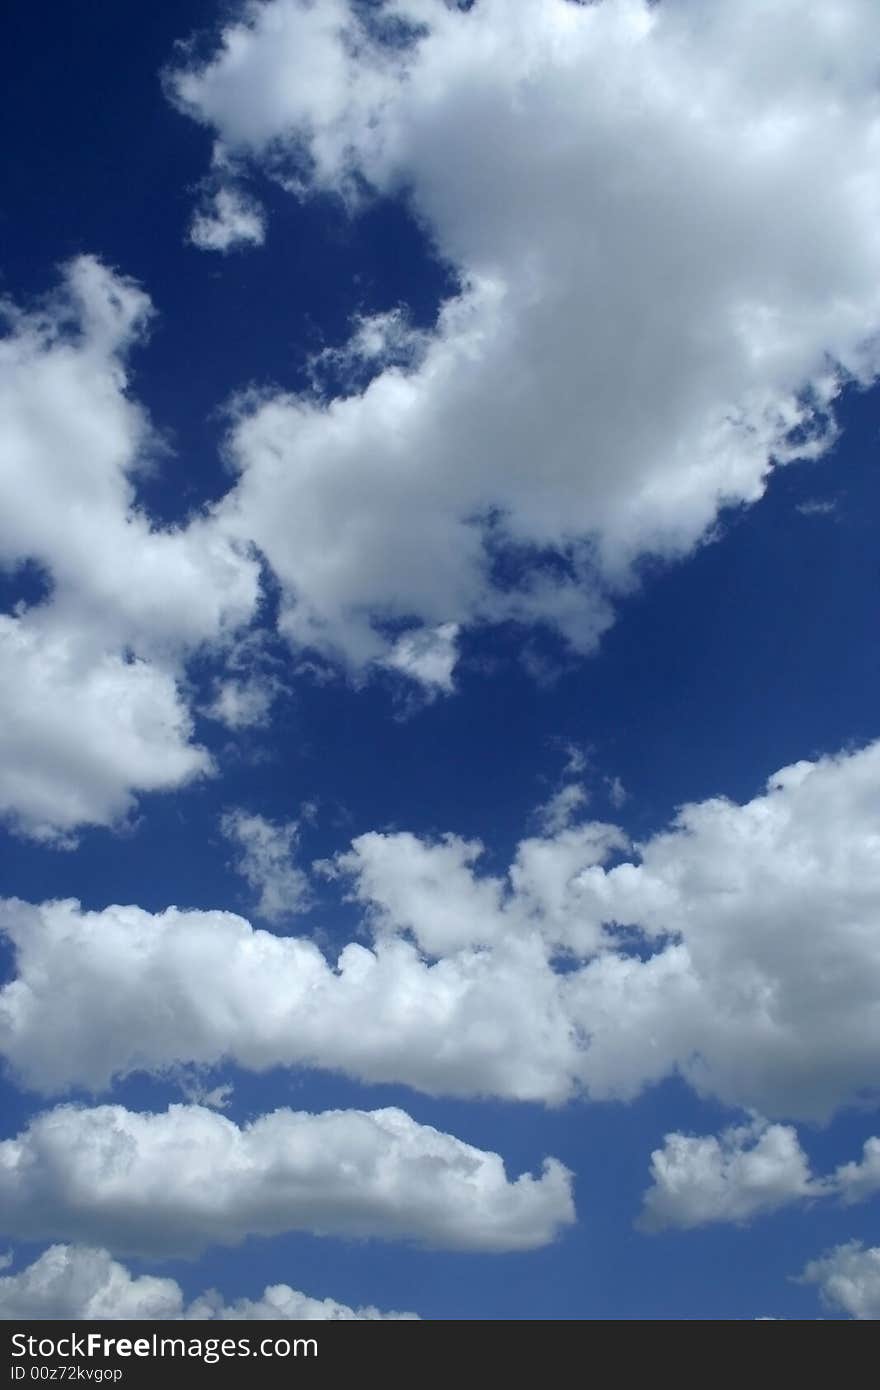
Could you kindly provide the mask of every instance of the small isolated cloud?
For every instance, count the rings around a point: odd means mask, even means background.
[[[421,684],[427,693],[431,694],[452,692],[453,687],[453,673],[457,658],[457,648],[456,641],[460,626],[454,623],[447,623],[432,629],[422,629],[400,636],[384,664]]]
[[[183,1067],[177,1078],[181,1091],[188,1102],[218,1110],[224,1110],[229,1106],[235,1087],[229,1082],[209,1087],[196,1071],[189,1072]]]
[[[644,1196],[643,1209],[638,1225],[645,1231],[659,1231],[673,1226],[686,1229],[718,1222],[740,1223],[798,1200],[824,1194],[825,1186],[812,1178],[794,1128],[755,1119],[750,1123],[725,1130],[720,1136],[688,1136],[677,1132],[666,1135],[663,1148],[653,1151],[651,1162],[653,1184]]]
[[[137,1113],[115,1104],[91,1109],[71,1104],[38,1115],[17,1138],[0,1142],[0,1224],[15,1239],[84,1241],[123,1255],[192,1256],[213,1245],[236,1245],[250,1235],[272,1236],[299,1230],[322,1236],[412,1241],[437,1248],[496,1251],[533,1249],[548,1244],[574,1217],[570,1173],[556,1160],[546,1158],[540,1178],[525,1174],[510,1182],[499,1154],[483,1151],[416,1121],[400,1109],[331,1111],[315,1114],[279,1109],[241,1128],[212,1109],[174,1104],[164,1114]]]
[[[257,728],[268,725],[272,704],[278,692],[277,683],[270,677],[259,676],[242,679],[232,677],[218,681],[213,701],[204,711],[206,715],[234,731],[244,728]]]
[[[307,875],[293,863],[299,839],[299,822],[274,823],[261,816],[236,809],[225,813],[221,820],[222,833],[237,849],[235,868],[258,895],[256,913],[265,920],[275,923],[309,909],[311,894]]]
[[[605,779],[605,783],[609,800],[614,808],[619,810],[625,803],[628,799],[628,794],[621,780],[617,775],[613,777]]]
[[[372,1307],[354,1309],[330,1299],[316,1300],[284,1284],[268,1286],[258,1300],[243,1298],[229,1303],[213,1289],[186,1304],[182,1289],[174,1279],[133,1274],[102,1248],[55,1244],[19,1274],[0,1279],[0,1319],[7,1320],[269,1320],[409,1320],[418,1317],[413,1313],[380,1312]]]
[[[828,516],[835,515],[839,509],[836,501],[815,499],[809,499],[798,504],[795,510],[802,516]]]
[[[265,218],[261,204],[233,187],[226,186],[219,189],[207,199],[193,217],[188,234],[188,242],[200,249],[224,253],[247,246],[261,246],[265,239]]]
[[[866,1248],[858,1241],[852,1241],[836,1247],[820,1258],[807,1264],[798,1282],[818,1284],[823,1303],[831,1309],[841,1309],[857,1320],[875,1320],[880,1318],[880,1247]]]

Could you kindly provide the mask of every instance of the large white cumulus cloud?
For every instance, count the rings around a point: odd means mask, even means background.
[[[131,906],[84,913],[76,902],[2,904],[0,922],[16,949],[17,975],[0,993],[0,1048],[22,1082],[50,1094],[76,1084],[101,1088],[115,1075],[231,1060],[249,1069],[302,1064],[338,1069],[367,1081],[400,1081],[428,1092],[561,1101],[581,1091],[595,1098],[632,1098],[646,1085],[678,1071],[699,1091],[774,1118],[819,1119],[870,1094],[876,1085],[880,975],[880,742],[854,752],[796,764],[773,775],[763,792],[742,806],[719,797],[683,807],[671,828],[634,847],[619,828],[589,821],[522,841],[506,878],[479,873],[480,845],[451,836],[432,844],[408,833],[362,835],[329,867],[361,904],[372,941],[350,943],[329,960],[310,939],[267,934],[231,913],[169,910],[155,915]],[[874,1183],[875,1155],[869,1150],[848,1183],[852,1191]]]
[[[28,561],[45,575],[48,593],[42,600],[0,616],[0,650],[4,673],[0,688],[0,813],[39,838],[63,837],[81,824],[110,824],[128,810],[136,791],[175,787],[211,766],[204,751],[192,745],[190,716],[177,683],[180,660],[192,647],[219,639],[247,619],[257,598],[257,566],[204,515],[176,528],[157,529],[136,502],[135,475],[156,450],[149,423],[128,392],[125,360],[150,319],[150,301],[137,286],[86,255],[67,265],[57,294],[27,311],[5,304],[6,336],[0,339],[0,566],[12,573]]]
[[[93,1109],[65,1105],[37,1116],[17,1138],[0,1142],[0,1228],[13,1238],[74,1240],[105,1247],[115,1253],[192,1256],[212,1244],[236,1244],[251,1234],[268,1236],[299,1230],[321,1235],[414,1240],[434,1247],[495,1251],[527,1249],[545,1245],[574,1218],[570,1174],[557,1160],[546,1159],[540,1179],[527,1174],[509,1182],[501,1158],[415,1121],[401,1110],[304,1112],[278,1109],[241,1128],[212,1110],[194,1105],[174,1105],[165,1113],[145,1114],[110,1105]]]
[[[498,1094],[520,1099],[566,1098],[577,1059],[573,1029],[561,1005],[558,985],[539,941],[514,942],[503,954],[466,951],[429,965],[411,943],[392,936],[372,948],[352,941],[332,962],[308,939],[255,930],[241,917],[221,912],[168,912],[154,915],[132,906],[85,914],[70,900],[37,908],[7,903],[4,920],[19,952],[19,976],[2,994],[2,1049],[23,1082],[50,1093],[76,1083],[101,1089],[116,1075],[140,1069],[163,1070],[184,1059],[208,1065],[228,1058],[247,1068],[264,1069],[280,1064],[337,1068],[368,1082],[401,1081],[431,1093]]]
[[[415,213],[461,282],[431,334],[414,334],[408,352],[385,342],[386,314],[371,335],[361,323],[350,346],[379,369],[368,389],[328,403],[276,393],[242,406],[230,449],[242,476],[223,508],[229,531],[258,541],[286,588],[282,623],[293,639],[335,651],[353,664],[387,659],[395,639],[383,619],[426,626],[506,618],[554,623],[579,650],[588,651],[610,620],[607,593],[628,580],[638,554],[684,554],[709,532],[721,506],[760,498],[771,463],[821,449],[829,436],[829,409],[844,377],[873,378],[880,311],[880,104],[872,55],[880,42],[880,13],[872,0],[834,0],[805,8],[794,0],[610,1],[585,6],[564,0],[479,0],[468,10],[437,0],[392,0],[368,8],[337,0],[265,0],[228,21],[209,59],[186,61],[167,77],[174,101],[217,134],[217,157],[258,161],[299,196],[330,189],[350,200],[408,190]],[[514,588],[493,582],[492,557],[507,545],[525,547]],[[556,567],[528,567],[534,546],[557,552]]]
[[[341,373],[362,358],[372,382],[336,400],[273,391],[244,394],[236,410],[227,453],[240,475],[217,510],[159,529],[137,503],[134,473],[154,448],[149,423],[129,392],[125,362],[152,312],[144,291],[87,255],[70,263],[56,297],[26,310],[5,306],[8,331],[0,342],[0,564],[10,570],[29,560],[47,575],[49,598],[3,616],[0,644],[9,671],[0,689],[0,815],[47,840],[123,817],[139,791],[176,787],[210,767],[192,737],[179,679],[187,652],[230,633],[253,613],[259,575],[247,550],[257,544],[283,584],[280,624],[290,637],[359,668],[375,662],[421,682],[429,694],[450,690],[461,628],[501,620],[552,624],[582,653],[595,646],[640,554],[683,555],[711,531],[720,506],[759,498],[771,463],[821,449],[834,430],[829,415],[843,379],[872,380],[880,312],[880,123],[871,54],[880,38],[880,15],[872,0],[832,0],[805,10],[793,0],[644,1],[480,0],[468,10],[434,0],[400,0],[354,9],[344,0],[266,0],[227,20],[212,55],[167,75],[173,99],[217,134],[213,170],[235,170],[236,209],[251,207],[242,180],[254,160],[298,195],[334,190],[350,202],[407,191],[416,215],[460,283],[431,330],[410,331],[399,305],[356,323],[349,345],[329,345]],[[260,720],[269,704],[254,685],[225,685],[214,711],[236,725]]]
[[[268,1286],[260,1299],[243,1298],[228,1302],[213,1289],[187,1303],[179,1284],[172,1278],[132,1274],[125,1266],[114,1260],[106,1250],[84,1246],[54,1245],[18,1273],[0,1277],[0,1318],[7,1320],[93,1320],[97,1319],[176,1320],[411,1320],[417,1315],[404,1313],[382,1313],[372,1307],[354,1309],[331,1299],[314,1299],[284,1284]]]

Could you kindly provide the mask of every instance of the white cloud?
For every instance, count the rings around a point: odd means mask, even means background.
[[[95,1318],[138,1319],[174,1319],[182,1317],[183,1294],[175,1280],[146,1275],[134,1276],[104,1250],[54,1244],[30,1265],[16,1274],[0,1278],[0,1319],[44,1319],[75,1320]]]
[[[65,266],[61,290],[47,305],[24,314],[10,307],[11,333],[0,341],[0,418],[4,424],[0,449],[0,560],[11,568],[27,558],[46,568],[52,585],[50,607],[54,622],[65,630],[99,635],[110,645],[137,648],[138,654],[155,656],[229,632],[250,616],[257,595],[258,567],[219,534],[209,515],[196,515],[186,526],[158,530],[138,504],[134,482],[157,448],[144,412],[129,398],[125,358],[143,335],[152,311],[148,297],[132,282],[112,272],[92,257],[82,256]]]
[[[0,1142],[0,1227],[18,1239],[67,1239],[102,1246],[115,1253],[190,1256],[213,1244],[237,1244],[249,1235],[269,1236],[297,1230],[328,1236],[414,1240],[433,1247],[494,1251],[528,1249],[545,1245],[574,1218],[570,1174],[556,1160],[546,1159],[540,1179],[526,1174],[509,1183],[500,1157],[416,1122],[399,1109],[302,1113],[279,1109],[241,1128],[212,1109],[175,1104],[162,1114],[135,1113],[117,1105],[93,1108],[63,1106],[37,1116],[17,1138]]]
[[[863,1147],[863,1157],[861,1163],[851,1162],[840,1166],[835,1173],[835,1189],[846,1203],[854,1203],[868,1198],[880,1189],[880,1138],[872,1137],[867,1140]]]
[[[826,1193],[826,1187],[811,1176],[808,1162],[793,1128],[754,1119],[751,1123],[726,1129],[720,1136],[689,1136],[678,1133],[667,1134],[662,1148],[654,1151],[651,1159],[652,1187],[646,1192],[639,1225],[645,1230],[656,1231],[671,1227],[690,1228],[717,1222],[744,1222],[788,1204]]]
[[[265,239],[265,216],[259,204],[236,188],[224,185],[216,190],[193,217],[188,236],[190,243],[202,250],[210,250],[224,253],[247,246],[261,246]]]
[[[587,769],[589,761],[586,751],[574,743],[566,743],[563,748],[566,756],[566,760],[563,769],[563,776],[577,777]]]
[[[621,780],[617,775],[613,777],[605,779],[610,802],[615,809],[620,809],[628,799],[628,794]]]
[[[298,822],[274,823],[261,816],[236,809],[224,814],[220,823],[223,833],[238,850],[236,868],[259,896],[256,908],[257,916],[274,923],[307,910],[312,900],[307,875],[292,862],[300,839]]]
[[[880,38],[880,13],[872,0],[832,0],[807,12],[794,0],[717,0],[709,9],[679,0],[611,0],[587,6],[556,0],[480,0],[468,10],[430,0],[397,0],[356,10],[342,0],[268,0],[228,20],[208,61],[190,55],[167,82],[177,104],[216,134],[221,155],[242,168],[251,159],[299,196],[330,189],[355,202],[364,184],[381,195],[405,188],[439,255],[457,271],[461,286],[410,363],[384,360],[369,386],[337,401],[275,393],[242,404],[229,449],[241,477],[222,509],[229,532],[257,542],[284,586],[281,626],[291,639],[359,666],[390,658],[395,640],[383,624],[420,621],[427,634],[447,624],[510,620],[553,623],[579,652],[589,652],[611,619],[607,595],[630,583],[639,554],[682,555],[712,532],[720,507],[759,499],[771,464],[821,452],[833,435],[828,413],[844,375],[873,379],[880,310],[880,195],[874,175],[880,139],[873,53]],[[495,582],[493,559],[512,546],[522,561],[517,585]],[[379,37],[385,20],[396,25],[393,45]],[[420,32],[402,43],[401,23]]]
[[[796,511],[800,514],[806,516],[828,516],[835,515],[837,511],[837,502],[832,500],[811,499],[803,501],[796,506]]]
[[[223,669],[215,681],[212,701],[200,711],[205,715],[221,723],[232,731],[269,727],[274,702],[289,689],[280,668],[282,663],[272,651],[266,628],[255,628],[237,634],[233,640],[225,644]]]
[[[405,309],[399,306],[391,310],[367,315],[357,312],[351,319],[351,336],[342,346],[325,346],[310,357],[307,366],[316,395],[329,399],[333,395],[353,393],[364,386],[377,370],[389,367],[414,368],[420,364],[430,343],[430,336],[427,332],[414,328]]]
[[[262,727],[268,725],[272,703],[277,693],[277,687],[270,678],[259,676],[245,679],[230,677],[219,682],[213,700],[203,713],[233,730]]]
[[[385,661],[385,665],[402,673],[417,681],[430,692],[450,692],[453,688],[453,672],[457,658],[456,639],[459,629],[456,623],[447,623],[433,629],[424,629],[402,635],[397,641]]]
[[[432,332],[412,331],[399,305],[356,321],[350,343],[328,351],[377,373],[343,400],[256,392],[240,399],[228,451],[241,474],[219,509],[162,529],[138,503],[135,474],[160,452],[149,422],[130,394],[125,363],[152,315],[145,292],[89,255],[70,262],[57,295],[25,311],[5,306],[9,331],[0,344],[0,563],[10,570],[29,560],[46,574],[50,596],[23,612],[5,615],[3,641],[25,673],[4,683],[1,812],[25,832],[64,840],[81,824],[113,824],[141,791],[174,787],[209,767],[191,739],[180,675],[188,651],[230,637],[254,612],[259,572],[249,548],[258,543],[284,587],[280,626],[295,641],[357,666],[389,663],[434,693],[451,688],[458,628],[473,622],[553,623],[581,653],[591,650],[611,619],[609,596],[630,582],[639,553],[683,554],[710,532],[721,504],[758,498],[770,463],[822,448],[821,440],[790,445],[789,430],[820,434],[843,371],[870,380],[880,309],[879,195],[873,175],[880,137],[870,50],[880,19],[870,0],[836,0],[804,18],[792,0],[719,0],[709,17],[680,0],[653,7],[634,0],[579,7],[554,0],[482,0],[469,11],[420,0],[389,0],[384,15],[425,22],[418,41],[389,46],[375,37],[383,14],[354,15],[342,1],[272,0],[227,25],[213,59],[167,79],[178,100],[219,135],[213,163],[221,240],[242,212],[240,170],[253,158],[303,197],[312,189],[410,191],[415,213],[461,282]],[[238,675],[217,688],[213,713],[237,727],[266,718],[266,692]],[[513,547],[517,582],[500,581],[495,561]]]
[[[373,948],[352,941],[331,961],[308,939],[256,930],[230,913],[169,911],[154,915],[134,907],[115,907],[96,913],[81,912],[75,902],[61,902],[35,908],[7,902],[3,910],[4,925],[16,947],[19,974],[0,994],[0,1047],[22,1083],[50,1094],[80,1083],[90,1089],[106,1088],[112,1077],[139,1070],[164,1071],[186,1061],[208,1066],[227,1058],[248,1069],[310,1065],[340,1070],[368,1082],[404,1082],[426,1092],[562,1100],[569,1094],[579,1057],[573,1028],[540,941],[516,938],[491,951],[468,949],[429,965],[413,944],[385,931]],[[434,915],[433,930],[442,933],[443,917]]]
[[[153,915],[131,906],[84,913],[75,902],[1,904],[0,923],[16,949],[18,975],[0,992],[0,1049],[24,1083],[50,1093],[74,1085],[101,1088],[115,1075],[230,1059],[246,1069],[305,1064],[340,1070],[365,1081],[402,1082],[433,1094],[492,1095],[557,1103],[581,1091],[596,1099],[630,1099],[650,1083],[679,1072],[699,1093],[778,1119],[822,1119],[875,1087],[880,949],[874,927],[880,908],[880,742],[855,752],[796,764],[772,776],[765,791],[741,807],[720,797],[683,807],[670,828],[635,848],[618,827],[590,822],[521,841],[507,876],[479,872],[481,845],[452,835],[431,843],[405,832],[360,835],[333,868],[362,907],[369,936],[328,959],[310,939],[262,933],[228,912],[169,911]]]
[[[683,807],[670,831],[656,835],[640,848],[640,861],[586,871],[581,886],[582,910],[607,922],[636,923],[660,952],[645,963],[608,955],[573,980],[579,1015],[595,1029],[587,1066],[593,1087],[619,1094],[641,1083],[656,1065],[661,1075],[676,1064],[698,1090],[773,1117],[825,1119],[836,1107],[854,1102],[876,1086],[877,1017],[875,1003],[880,982],[880,947],[874,927],[880,910],[880,861],[875,850],[880,829],[880,742],[852,753],[797,763],[770,777],[766,792],[740,807],[720,797]],[[644,1042],[650,1037],[652,1062],[644,1063]],[[667,980],[665,999],[653,990],[662,978]]]
[[[211,1087],[207,1085],[196,1069],[192,1071],[182,1067],[176,1077],[182,1093],[188,1102],[213,1109],[224,1110],[229,1106],[235,1087],[229,1082]]]
[[[75,629],[65,631],[49,612],[36,611],[23,617],[0,616],[0,662],[7,674],[0,684],[0,810],[14,825],[36,839],[61,843],[82,824],[109,825],[121,821],[134,807],[134,792],[172,789],[212,770],[208,753],[191,742],[191,720],[172,675],[157,664],[105,649]]]
[[[748,1123],[730,1127],[717,1136],[666,1134],[663,1147],[654,1151],[651,1158],[652,1185],[645,1194],[639,1227],[650,1231],[673,1227],[688,1228],[718,1222],[742,1222],[792,1203],[820,1198],[837,1198],[848,1205],[870,1198],[880,1187],[880,1139],[873,1137],[864,1142],[862,1161],[841,1164],[831,1176],[814,1176],[793,1127],[770,1123],[754,1115]]]
[[[604,863],[610,855],[629,848],[629,838],[617,827],[599,821],[556,829],[555,833],[524,839],[518,846],[509,874],[513,897],[509,906],[522,912],[551,950],[563,950],[585,960],[609,945],[600,917],[593,912],[592,870]]]
[[[490,945],[500,939],[509,926],[504,904],[505,886],[502,879],[474,874],[474,866],[484,850],[480,843],[449,834],[436,843],[428,843],[409,833],[384,834],[372,832],[356,837],[349,853],[337,857],[336,864],[352,881],[352,896],[366,908],[378,933],[410,932],[422,952],[437,958],[451,957],[456,951],[476,945]]]
[[[257,1301],[244,1298],[229,1303],[213,1289],[188,1303],[175,1279],[133,1274],[105,1250],[81,1246],[53,1245],[19,1273],[0,1278],[0,1318],[7,1320],[86,1320],[105,1319],[158,1320],[340,1320],[413,1319],[416,1314],[382,1313],[372,1307],[354,1309],[330,1299],[316,1300],[283,1284],[269,1286]]]
[[[181,660],[192,647],[224,638],[249,617],[257,596],[258,568],[239,546],[221,536],[207,513],[177,528],[157,529],[137,502],[135,477],[158,452],[146,415],[129,397],[125,361],[151,316],[150,301],[137,286],[85,255],[66,265],[58,294],[25,312],[6,304],[9,332],[0,342],[0,565],[13,572],[27,560],[44,572],[49,593],[43,600],[0,617],[0,637],[6,674],[0,696],[0,814],[38,838],[67,838],[80,824],[111,824],[129,811],[135,792],[175,787],[211,767],[206,753],[190,743],[190,719],[177,682]]]
[[[872,1320],[880,1318],[880,1248],[864,1248],[860,1242],[852,1241],[836,1247],[820,1259],[810,1262],[801,1277],[802,1282],[818,1284],[824,1302],[832,1309],[841,1309],[857,1320]]]
[[[320,1300],[308,1296],[283,1283],[267,1287],[259,1300],[242,1298],[228,1304],[221,1296],[211,1292],[194,1301],[187,1309],[185,1317],[196,1320],[207,1319],[242,1320],[419,1320],[416,1313],[382,1312],[372,1306],[352,1308],[329,1298]]]
[[[542,806],[538,808],[538,815],[543,833],[547,836],[556,835],[570,824],[581,808],[585,807],[589,799],[588,795],[583,786],[577,783],[570,783],[563,786]]]

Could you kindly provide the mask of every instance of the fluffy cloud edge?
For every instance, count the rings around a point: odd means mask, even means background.
[[[509,1181],[501,1157],[415,1121],[402,1110],[299,1112],[281,1108],[240,1126],[215,1110],[180,1103],[161,1113],[136,1112],[115,1104],[91,1108],[68,1105],[38,1114],[16,1138],[0,1142],[0,1227],[14,1239],[68,1241],[106,1248],[116,1255],[192,1256],[213,1245],[236,1245],[249,1236],[271,1236],[298,1230],[336,1238],[402,1240],[434,1248],[495,1252],[535,1249],[550,1243],[575,1219],[571,1173],[555,1159],[545,1158],[539,1178],[526,1173]]]
[[[220,533],[210,510],[158,527],[137,498],[137,477],[161,452],[157,434],[130,390],[129,358],[145,337],[155,310],[141,287],[92,256],[80,255],[61,267],[56,290],[25,308],[3,304],[8,331],[0,343],[0,564],[14,575],[22,564],[34,565],[45,581],[45,593],[0,615],[0,646],[9,675],[0,690],[0,814],[15,830],[45,843],[70,844],[80,826],[118,826],[131,813],[140,794],[177,789],[215,770],[208,752],[193,741],[193,723],[185,695],[185,666],[194,649],[219,652],[253,617],[259,590],[259,567],[245,545]]]
[[[560,1102],[573,1097],[632,1099],[646,1086],[678,1070],[697,1092],[775,1120],[820,1120],[861,1097],[874,1078],[874,1002],[880,965],[873,937],[863,929],[880,904],[880,876],[874,847],[880,828],[880,745],[879,741],[856,751],[784,767],[742,806],[719,796],[683,807],[669,827],[634,848],[620,827],[588,821],[522,840],[506,877],[480,873],[481,844],[452,835],[430,842],[406,832],[361,834],[346,853],[323,865],[359,905],[371,938],[323,953],[310,938],[259,931],[232,913],[115,907],[84,913],[76,902],[0,904],[0,923],[16,949],[18,975],[0,992],[0,1049],[22,1082],[51,1095],[77,1083],[96,1090],[127,1073],[232,1062],[247,1069],[302,1065],[341,1071],[367,1082],[399,1082],[430,1093]],[[175,1000],[172,1027],[160,1001]],[[849,1185],[873,1181],[866,1167]]]
[[[165,80],[172,102],[215,135],[213,161],[241,170],[252,164],[299,198],[329,191],[356,205],[365,184],[381,197],[405,188],[439,255],[457,271],[461,291],[443,305],[435,331],[415,335],[402,357],[399,307],[357,324],[347,347],[329,351],[379,365],[367,388],[329,402],[277,394],[241,411],[229,445],[242,474],[223,511],[230,529],[257,540],[285,589],[282,628],[297,645],[313,645],[355,671],[376,663],[405,671],[435,695],[452,681],[448,657],[423,653],[443,628],[487,622],[549,623],[582,655],[591,651],[612,619],[609,596],[632,584],[639,554],[685,555],[710,534],[723,507],[757,501],[774,465],[821,453],[834,439],[832,405],[844,380],[876,376],[879,204],[870,184],[878,137],[872,72],[859,53],[878,21],[868,0],[835,0],[832,13],[795,17],[790,0],[719,0],[706,20],[689,5],[630,0],[578,6],[562,0],[483,0],[468,8],[422,0],[388,0],[367,10],[344,0],[268,0],[231,11],[206,49],[181,49]],[[516,556],[522,573],[513,585],[494,582],[494,561]],[[821,148],[825,175],[817,190],[814,163]],[[392,629],[418,621],[402,639]]]
[[[315,1299],[283,1283],[267,1286],[260,1297],[228,1300],[215,1290],[208,1290],[188,1302],[179,1284],[173,1278],[134,1273],[112,1257],[106,1249],[55,1244],[18,1272],[0,1277],[0,1319],[13,1320],[209,1320],[261,1321],[266,1320],[418,1320],[418,1314],[407,1312],[382,1312],[371,1306],[354,1308],[330,1298]]]
[[[819,1258],[808,1263],[798,1281],[817,1285],[824,1305],[833,1310],[842,1310],[855,1320],[875,1320],[880,1318],[880,1247],[865,1247],[861,1241],[855,1240],[834,1247]]]

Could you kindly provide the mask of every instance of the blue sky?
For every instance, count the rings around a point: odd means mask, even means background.
[[[533,2],[270,0],[247,7],[201,2],[135,9],[100,3],[44,21],[15,3],[0,95],[10,130],[3,199],[0,514],[3,996],[2,1316],[347,1316],[368,1309],[446,1319],[880,1317],[880,1145],[876,1106],[880,797],[877,659],[880,205],[873,190],[880,112],[873,62],[880,20],[868,0],[835,0],[808,17],[792,0]]]

